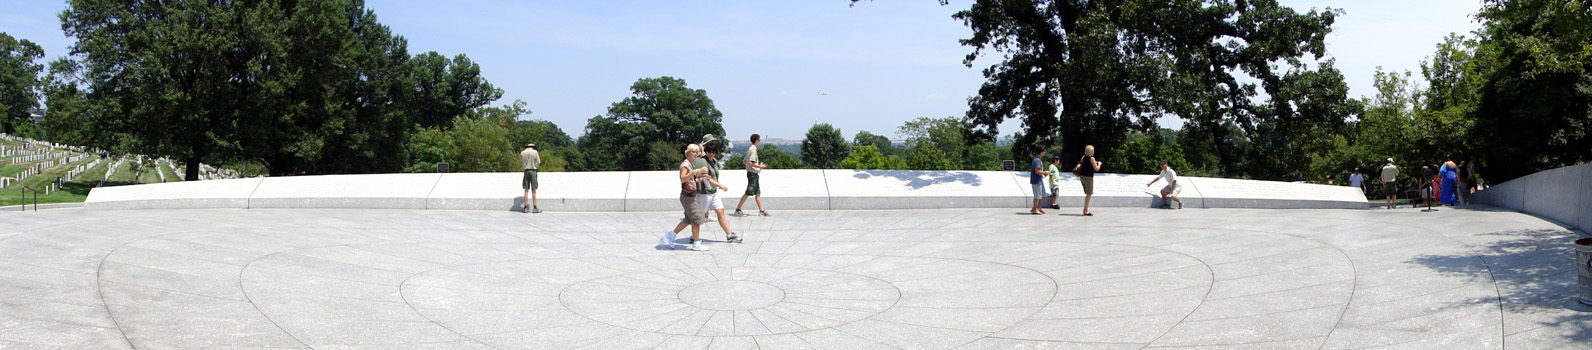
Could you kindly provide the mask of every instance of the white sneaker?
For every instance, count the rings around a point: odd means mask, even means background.
[[[710,215],[706,217],[705,222],[716,222],[718,221],[715,217]]]
[[[659,240],[659,244],[669,247],[671,249],[677,249],[677,244],[673,241],[677,238],[675,232],[671,231],[666,231],[663,236]]]
[[[695,241],[697,242],[693,242],[689,249],[695,251],[707,251],[710,250],[706,247],[702,245],[700,241]]]

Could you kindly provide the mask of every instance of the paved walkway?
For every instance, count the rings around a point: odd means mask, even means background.
[[[655,249],[657,235],[678,220],[670,213],[553,213],[533,215],[505,212],[398,210],[184,210],[88,211],[69,209],[0,214],[0,348],[143,349],[244,347],[339,349],[704,348],[1025,348],[1139,349],[1144,348],[1302,349],[1399,348],[1528,349],[1592,347],[1592,313],[1574,303],[1573,233],[1530,215],[1492,210],[1284,210],[1099,208],[1095,217],[1060,215],[1026,216],[1014,210],[775,211],[773,217],[730,218],[747,242],[710,244],[711,252]],[[714,226],[704,237],[722,238]]]

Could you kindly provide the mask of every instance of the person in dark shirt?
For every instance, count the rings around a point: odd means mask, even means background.
[[[1084,201],[1083,212],[1084,217],[1093,215],[1089,210],[1089,205],[1092,198],[1095,172],[1096,173],[1100,168],[1103,163],[1094,158],[1095,148],[1093,145],[1086,145],[1083,156],[1075,167],[1075,169],[1079,175],[1086,197]]]

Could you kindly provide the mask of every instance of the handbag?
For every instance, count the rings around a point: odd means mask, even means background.
[[[1072,170],[1071,173],[1076,177],[1081,177],[1081,166],[1084,159],[1082,156],[1079,161]]]

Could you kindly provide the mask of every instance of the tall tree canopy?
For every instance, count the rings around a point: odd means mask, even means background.
[[[28,118],[31,111],[37,108],[42,83],[39,78],[44,66],[36,62],[44,56],[44,51],[40,46],[26,39],[19,40],[0,31],[0,132],[14,133],[16,123]]]
[[[633,95],[611,105],[606,116],[597,116],[589,119],[583,136],[576,142],[582,157],[576,168],[582,170],[647,170],[666,169],[679,160],[686,144],[698,142],[704,134],[723,135],[722,114],[715,106],[705,90],[689,88],[684,80],[666,76],[640,79],[629,88]]]
[[[1156,117],[1176,116],[1219,133],[1223,122],[1234,122],[1257,146],[1249,158],[1250,172],[1262,177],[1283,177],[1309,165],[1302,155],[1321,146],[1298,143],[1311,139],[1298,137],[1301,133],[1331,131],[1353,112],[1340,73],[1326,60],[1324,39],[1339,12],[1332,9],[1299,13],[1272,0],[1239,1],[1151,0],[982,0],[954,15],[972,30],[972,36],[960,42],[975,49],[963,62],[969,66],[988,51],[1001,53],[1001,61],[983,71],[987,81],[970,101],[966,119],[994,135],[1001,120],[1021,116],[1025,130],[1017,146],[1055,142],[1046,137],[1060,133],[1065,158],[1077,158],[1085,144],[1095,144],[1107,158],[1130,130],[1152,130]]]
[[[461,53],[451,60],[436,52],[432,51],[416,55],[410,62],[416,82],[416,97],[409,109],[421,127],[446,126],[456,117],[488,104],[501,98],[503,91],[494,87],[481,76],[480,66]]]
[[[851,148],[840,130],[827,123],[817,123],[808,130],[801,144],[800,157],[805,164],[821,169],[830,169],[835,168],[849,155]]]
[[[411,61],[405,39],[390,32],[360,0],[306,0],[129,2],[102,0],[73,0],[61,15],[64,31],[78,40],[72,47],[74,62],[63,62],[52,73],[52,98],[64,98],[57,104],[87,115],[80,118],[68,117],[61,133],[93,142],[89,145],[135,153],[176,158],[186,162],[189,178],[197,176],[199,162],[224,163],[236,161],[263,164],[272,175],[398,171],[408,164],[408,135],[418,125],[438,125],[497,99],[502,93],[480,77],[480,68],[462,54],[451,60],[431,51]],[[73,77],[85,88],[74,95]]]
[[[1478,16],[1484,22],[1475,59],[1480,60],[1483,84],[1479,87],[1477,104],[1472,113],[1475,122],[1471,135],[1478,144],[1490,181],[1496,183],[1543,170],[1592,161],[1592,11],[1584,0],[1486,0]]]

